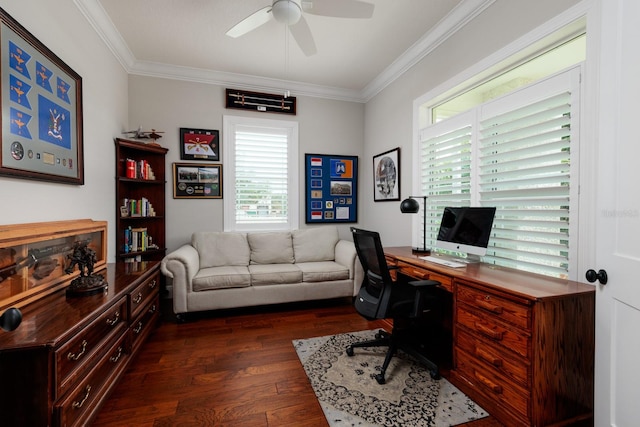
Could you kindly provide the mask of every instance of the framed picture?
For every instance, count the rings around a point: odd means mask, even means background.
[[[357,196],[358,156],[353,156],[305,154],[306,194],[306,223],[348,223],[357,221]]]
[[[400,148],[398,147],[373,157],[373,171],[374,193],[374,201],[396,201],[400,200]]]
[[[181,160],[195,160],[216,161],[220,161],[220,148],[219,131],[215,130],[180,128],[180,156]]]
[[[173,197],[176,199],[185,198],[208,199],[222,199],[222,164],[217,164],[179,163],[173,163]]]
[[[2,118],[0,165],[0,175],[78,185],[84,185],[83,156],[82,90],[82,78],[9,15],[0,8],[0,83]]]

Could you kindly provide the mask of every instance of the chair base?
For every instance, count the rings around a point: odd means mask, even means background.
[[[376,334],[374,339],[356,343],[349,345],[346,349],[346,353],[349,357],[354,356],[354,348],[384,347],[388,347],[384,362],[379,373],[374,377],[379,384],[385,384],[385,380],[386,371],[393,357],[399,349],[412,356],[429,369],[431,378],[437,381],[440,377],[438,366],[418,351],[411,345],[407,344],[402,338],[402,332],[393,330],[391,334],[383,330],[379,330]]]

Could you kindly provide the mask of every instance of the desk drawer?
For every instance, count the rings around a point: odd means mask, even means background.
[[[472,309],[468,305],[458,303],[456,306],[456,314],[457,324],[467,328],[476,335],[483,337],[505,349],[512,351],[523,357],[529,357],[531,341],[529,335],[524,332],[499,321],[495,317],[488,316],[484,313],[480,314]]]
[[[471,383],[475,389],[486,395],[492,400],[497,400],[503,405],[515,411],[520,418],[529,419],[529,405],[531,397],[529,392],[524,388],[512,383],[506,378],[488,369],[473,356],[460,349],[456,349],[456,354],[457,364],[456,369],[457,373]]]
[[[531,329],[531,312],[528,306],[514,302],[491,293],[467,286],[459,282],[457,288],[457,301],[465,303],[489,315],[510,323],[527,330]]]
[[[146,280],[130,293],[131,309],[131,318],[133,319],[137,317],[148,303],[158,294],[160,281],[159,274],[158,272]]]
[[[130,331],[131,335],[131,353],[135,354],[144,340],[151,332],[159,317],[159,297],[157,293],[153,300],[145,307],[145,311],[140,314],[131,325]]]
[[[505,376],[526,388],[530,377],[528,364],[521,358],[501,350],[495,345],[489,344],[473,335],[461,328],[458,328],[456,338],[456,349],[460,349],[472,356],[478,361],[480,365],[487,365],[487,370],[492,369]]]
[[[426,269],[403,262],[398,262],[397,264],[399,272],[404,275],[420,280],[435,280],[441,283],[441,286],[447,290],[447,291],[452,292],[452,278],[448,276],[442,275]]]

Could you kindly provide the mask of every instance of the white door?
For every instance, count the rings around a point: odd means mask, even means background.
[[[598,152],[595,170],[582,173],[597,173],[596,265],[591,266],[596,272],[603,268],[608,274],[608,282],[605,286],[597,282],[596,311],[595,426],[631,427],[640,425],[640,59],[640,0],[600,0],[602,19],[600,47],[600,70]]]

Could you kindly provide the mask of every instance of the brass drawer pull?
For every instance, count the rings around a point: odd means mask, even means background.
[[[487,378],[480,374],[476,372],[474,372],[476,379],[495,393],[497,394],[501,394],[503,390],[501,385],[496,384]]]
[[[83,398],[79,401],[74,401],[72,405],[73,408],[78,409],[82,408],[82,407],[90,395],[91,387],[90,385],[87,385],[85,389],[85,393]]]
[[[490,328],[476,321],[475,326],[476,330],[481,333],[497,341],[498,341],[502,340],[504,335],[504,331],[497,331]]]
[[[156,312],[157,308],[155,304],[152,304],[149,310],[149,314],[150,313],[152,314]]]
[[[493,313],[498,314],[502,314],[503,312],[503,307],[490,303],[488,300],[482,300],[478,299],[477,301],[476,299],[476,304],[481,308]]]
[[[503,363],[502,359],[493,356],[484,350],[476,347],[475,352],[478,357],[493,365],[497,367],[502,367]]]
[[[154,279],[153,281],[148,284],[150,285],[148,285],[150,289],[154,289],[156,287],[157,283],[158,282]]]
[[[86,350],[88,343],[86,340],[83,340],[81,344],[80,352],[76,354],[70,352],[66,355],[68,360],[76,361],[82,357],[86,351]]]
[[[133,301],[135,304],[139,304],[142,300],[143,299],[143,295],[140,291],[137,296],[133,299]]]
[[[109,360],[114,363],[119,362],[117,361],[121,358],[123,351],[123,350],[122,346],[119,346],[115,355],[111,356]]]
[[[120,311],[116,311],[118,312],[115,312],[113,318],[108,318],[106,321],[106,322],[109,326],[113,326],[117,324],[119,322],[120,318]]]
[[[143,323],[141,322],[139,322],[137,326],[133,329],[133,331],[135,334],[139,334],[141,331],[143,327]]]

